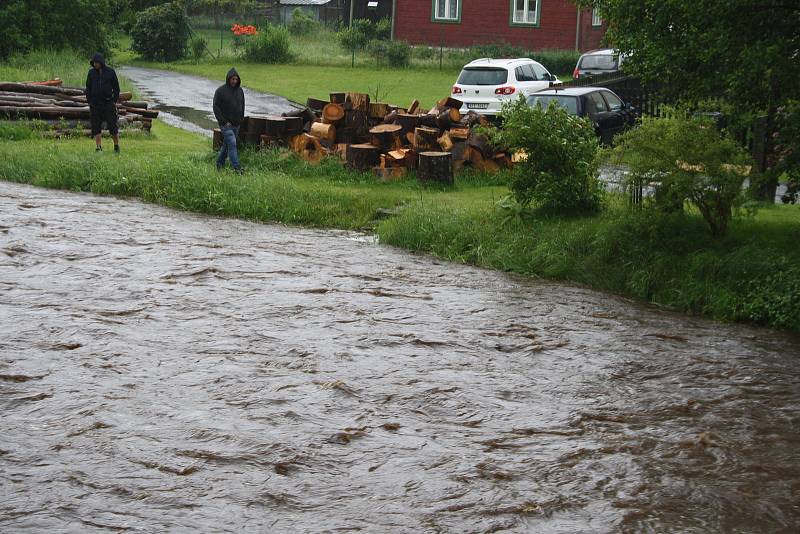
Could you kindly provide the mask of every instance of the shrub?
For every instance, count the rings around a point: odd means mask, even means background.
[[[414,58],[421,60],[428,60],[433,59],[435,55],[435,51],[432,47],[424,46],[416,46],[412,48],[412,54]]]
[[[291,20],[288,25],[288,28],[291,33],[295,35],[308,35],[318,29],[319,24],[313,15],[299,7],[297,7],[292,11]]]
[[[390,65],[394,67],[407,67],[410,63],[412,50],[410,45],[403,41],[388,41],[388,44],[386,52],[386,58]]]
[[[388,49],[388,42],[380,40],[374,39],[367,43],[366,48],[368,55],[369,55],[376,60],[377,65],[381,65],[386,57]]]
[[[254,37],[245,44],[245,58],[250,61],[266,63],[285,63],[291,61],[292,57],[290,50],[290,38],[288,30],[284,27],[272,25],[268,24]]]
[[[384,17],[377,22],[374,27],[374,38],[381,40],[390,40],[391,36],[391,19],[387,17]]]
[[[653,203],[655,207],[668,211],[682,208],[684,201],[690,201],[697,207],[715,237],[724,236],[731,218],[733,207],[742,200],[742,186],[746,173],[747,154],[739,144],[725,134],[716,129],[708,118],[690,115],[682,110],[663,108],[661,118],[644,117],[639,127],[629,131],[617,138],[616,154],[630,166],[632,179],[645,180],[656,185],[656,193]]]
[[[139,13],[131,30],[132,44],[132,49],[145,59],[159,61],[174,61],[185,57],[189,35],[188,19],[181,4],[177,2],[170,2],[149,8]]]
[[[375,26],[370,20],[366,19],[357,19],[352,22],[351,28],[354,29],[360,33],[365,36],[366,41],[365,42],[376,38]]]
[[[338,32],[336,36],[340,46],[352,54],[352,58],[351,65],[354,65],[355,57],[355,52],[366,47],[369,41],[366,34],[354,24],[352,27],[346,28]]]
[[[205,52],[207,48],[207,41],[201,36],[197,36],[191,40],[190,44],[191,54],[193,59],[197,60],[201,59]]]
[[[549,49],[551,50],[541,50],[531,52],[526,56],[540,63],[548,69],[553,74],[571,74],[575,67],[580,56],[580,52],[569,50]]]
[[[520,98],[514,102],[505,104],[502,109],[503,130],[490,131],[490,137],[496,145],[507,147],[511,150],[523,152],[529,156],[513,168],[510,187],[516,202],[524,208],[533,202],[549,211],[589,212],[597,210],[600,206],[601,190],[597,180],[599,143],[589,120],[571,115],[560,106],[552,105],[545,109],[529,107],[524,99]]]

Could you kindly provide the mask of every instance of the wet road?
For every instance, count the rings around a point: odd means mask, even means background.
[[[0,183],[0,532],[571,532],[796,532],[800,525],[800,353],[797,336],[677,315],[593,291],[434,261],[378,245],[359,235],[262,225],[175,212],[137,202]]]
[[[146,100],[157,103],[153,108],[160,110],[159,119],[168,124],[206,135],[211,135],[211,130],[217,126],[213,113],[212,105],[214,92],[224,81],[226,72],[221,72],[220,80],[215,80],[163,70],[126,66],[119,71],[134,84]],[[284,112],[299,108],[300,106],[280,96],[254,91],[244,88],[247,115],[279,115]]]

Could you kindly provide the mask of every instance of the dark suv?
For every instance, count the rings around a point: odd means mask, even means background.
[[[577,87],[573,88],[544,90],[531,95],[527,99],[527,105],[547,107],[553,102],[567,110],[570,114],[589,118],[602,142],[608,145],[612,144],[614,136],[631,127],[635,124],[638,113],[634,108],[626,103],[611,90],[600,87]]]
[[[580,56],[573,73],[573,78],[576,79],[591,75],[604,74],[621,71],[624,60],[624,56],[620,54],[615,49],[601,49],[588,52]]]

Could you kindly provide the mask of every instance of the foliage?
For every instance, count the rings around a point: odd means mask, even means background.
[[[192,58],[196,60],[200,60],[205,53],[207,49],[208,45],[207,41],[201,36],[195,36],[190,42],[190,46],[191,54]]]
[[[337,39],[340,45],[343,48],[349,52],[354,52],[362,49],[366,47],[369,41],[367,35],[362,32],[359,28],[354,25],[353,27],[343,29],[337,33]]]
[[[297,7],[292,11],[291,20],[288,25],[289,31],[294,35],[308,35],[319,29],[319,23],[309,12],[299,7]]]
[[[770,162],[771,172],[776,174],[786,182],[787,190],[782,199],[783,203],[794,203],[800,201],[800,100],[790,100],[783,108],[778,111],[777,118],[778,123],[777,128],[778,132],[774,141],[775,149],[773,156],[775,160]]]
[[[525,160],[516,164],[512,172],[510,188],[517,202],[524,207],[533,202],[550,211],[590,212],[599,209],[601,192],[597,179],[598,169],[598,140],[591,125],[587,119],[571,115],[560,106],[552,105],[546,108],[528,106],[525,99],[521,98],[512,103],[504,104],[502,111],[503,129],[492,131],[491,138],[496,145],[507,147],[513,151],[521,151],[528,155]]]
[[[138,15],[131,31],[132,43],[132,49],[146,60],[165,61],[174,61],[185,57],[189,35],[188,19],[181,4],[177,2],[170,2],[146,9]]]
[[[275,63],[286,63],[292,60],[292,56],[290,50],[290,40],[288,30],[284,27],[267,24],[266,26],[262,28],[259,34],[246,43],[244,55],[247,60],[257,62],[274,64]]]
[[[352,25],[351,27],[364,36],[367,41],[377,38],[375,26],[370,19],[356,19],[352,21]]]
[[[374,38],[381,40],[390,40],[391,36],[391,26],[392,28],[391,18],[385,17],[376,22],[374,28]]]
[[[422,45],[412,47],[412,56],[416,59],[425,60],[429,60],[434,58],[436,54],[435,50],[431,47]]]
[[[474,45],[468,49],[467,56],[468,61],[484,57],[497,58],[514,58],[527,57],[540,63],[552,73],[571,73],[580,57],[580,52],[572,50],[547,49],[535,51],[531,51],[524,48],[506,43],[498,43]]]
[[[407,67],[410,65],[412,49],[410,45],[403,41],[389,41],[386,53],[386,57],[391,67]]]
[[[781,0],[698,0],[690,2],[674,0],[579,0],[579,5],[596,7],[604,19],[609,21],[608,39],[628,57],[625,70],[642,76],[647,81],[658,81],[672,96],[692,100],[700,100],[710,97],[722,97],[735,104],[734,109],[748,112],[755,110],[767,115],[767,155],[772,153],[771,139],[777,130],[776,111],[800,93],[800,33],[800,3]],[[771,187],[761,190],[764,195],[771,193]]]
[[[111,47],[108,23],[113,22],[114,8],[115,3],[111,0],[77,0],[66,2],[59,0],[5,0],[0,5],[0,60],[6,59],[13,54],[22,54],[35,49],[51,49],[72,48],[86,56],[99,50],[107,55]]]
[[[633,180],[642,180],[656,184],[655,205],[663,210],[670,211],[676,206],[679,210],[685,201],[691,201],[702,214],[714,237],[721,237],[726,233],[733,209],[741,199],[742,184],[749,171],[747,155],[738,143],[720,131],[705,117],[691,116],[683,110],[665,108],[660,118],[644,117],[639,127],[629,131],[617,138],[617,153],[630,166]]]

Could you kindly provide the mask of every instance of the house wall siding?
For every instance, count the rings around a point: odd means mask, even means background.
[[[396,0],[395,38],[417,44],[426,44],[434,46],[466,47],[471,45],[504,42],[534,50],[547,48],[574,49],[577,9],[571,0],[540,0],[539,24],[535,26],[511,26],[510,21],[511,0],[462,0],[460,23],[444,23],[431,21],[432,0]],[[581,47],[596,47],[594,33],[603,33],[595,30],[580,41]],[[591,12],[581,14],[591,29]]]

